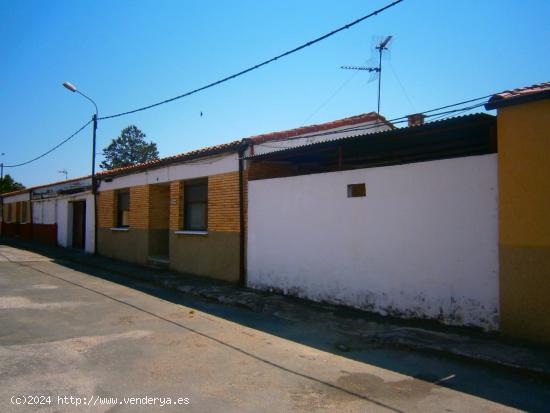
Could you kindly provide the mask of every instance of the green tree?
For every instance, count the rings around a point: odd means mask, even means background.
[[[146,134],[134,125],[130,125],[122,130],[120,136],[113,140],[103,151],[105,159],[101,162],[100,167],[108,170],[137,164],[153,160],[159,159],[158,149],[156,143],[145,141]]]
[[[15,191],[22,189],[25,189],[25,186],[19,182],[17,182],[8,174],[6,174],[3,178],[3,179],[0,183],[1,192],[4,193]]]

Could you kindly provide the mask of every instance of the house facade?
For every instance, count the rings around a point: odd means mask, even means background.
[[[550,165],[548,158],[550,151],[550,82],[503,92],[491,97],[486,109],[497,109],[499,154],[498,161],[499,197],[499,241],[500,275],[501,330],[504,334],[523,339],[550,344]]]
[[[83,177],[35,187],[7,194],[2,196],[3,210],[2,235],[21,238],[64,247],[78,248],[90,253],[95,251],[94,199],[91,190],[91,177]]]
[[[143,164],[98,173],[98,252],[102,255],[140,264],[165,267],[180,272],[245,284],[245,260],[247,173],[244,156],[255,151],[265,153],[280,149],[281,138],[292,138],[291,146],[301,145],[307,140],[325,139],[340,136],[344,130],[359,128],[391,129],[391,124],[374,112],[327,123],[260,135]]]
[[[31,222],[31,213],[30,194],[29,190],[25,189],[2,195],[2,216],[1,231],[2,235],[10,236],[14,237],[19,236],[26,239],[32,239]]]
[[[94,199],[91,189],[91,178],[88,176],[37,187],[29,189],[32,206],[32,225],[33,239],[37,241],[68,248],[80,249],[88,253],[95,253],[95,230]]]
[[[243,149],[240,140],[230,143],[216,146],[127,168],[122,168],[98,174],[99,183],[98,196],[98,252],[102,255],[130,262],[163,266],[178,271],[238,283],[242,276],[241,247],[242,242],[241,219],[242,173],[239,159]]]

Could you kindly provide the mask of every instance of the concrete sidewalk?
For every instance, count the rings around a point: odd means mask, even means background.
[[[0,243],[36,252],[57,261],[67,261],[104,270],[137,280],[143,281],[219,303],[246,308],[252,311],[271,314],[282,319],[300,322],[314,323],[325,329],[331,330],[347,337],[346,341],[338,344],[337,350],[343,352],[351,351],[364,345],[374,345],[403,348],[484,363],[550,379],[550,349],[535,346],[502,338],[495,334],[486,334],[473,329],[443,326],[436,322],[424,320],[403,320],[332,305],[315,303],[305,300],[244,288],[214,280],[183,274],[157,270],[63,248],[58,248],[29,243],[19,240],[0,238]]]

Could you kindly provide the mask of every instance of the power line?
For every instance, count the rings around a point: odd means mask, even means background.
[[[486,99],[487,99],[491,97],[496,94],[494,93],[488,95],[460,102],[440,107],[435,109],[431,109],[426,111],[421,112],[419,112],[424,114],[429,113],[443,109],[444,109],[456,106],[481,100]]]
[[[363,21],[397,5],[404,0],[397,0],[371,13],[343,26],[317,38],[267,60],[224,78],[201,87],[177,96],[152,104],[132,110],[98,118],[98,120],[103,120],[122,116],[142,111],[168,103],[194,94],[236,78],[273,62],[310,46],[328,38]]]
[[[71,135],[52,148],[40,155],[28,161],[17,164],[11,165],[4,165],[4,168],[13,168],[23,166],[31,163],[47,155],[57,149],[64,144],[70,140],[89,125],[92,121],[91,120],[87,122],[84,125]]]
[[[482,106],[488,102],[484,101],[470,106],[469,107],[456,109],[443,112],[432,113],[440,110],[458,106],[489,98],[495,94],[491,94],[482,97],[471,99],[453,104],[447,105],[437,108],[428,110],[420,113],[424,114],[433,113],[426,116],[427,117],[434,117],[434,120],[438,120],[440,116],[471,110]],[[87,127],[92,121],[91,119],[71,135],[52,148],[40,155],[28,161],[12,165],[4,165],[4,168],[13,168],[23,166],[42,158],[57,149],[70,140]],[[362,126],[346,128],[338,130],[337,133],[353,132],[358,131],[363,131],[376,128],[380,126],[387,125],[387,123],[383,121],[378,121],[367,126]],[[336,133],[333,131],[322,132],[324,133],[311,134],[281,139],[271,143],[283,142],[307,137],[308,138],[328,135]],[[407,116],[402,116],[400,117],[391,119],[386,121],[395,124],[399,124],[407,121]],[[283,146],[277,146],[277,148],[286,148]]]
[[[388,61],[391,70],[394,76],[402,90],[407,100],[410,105],[412,110],[416,111],[416,109],[413,103],[403,85],[395,69],[390,61],[389,63]]]

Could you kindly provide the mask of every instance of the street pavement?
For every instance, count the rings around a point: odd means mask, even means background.
[[[549,411],[550,387],[545,378],[420,352],[383,347],[343,348],[339,342],[339,336],[316,325],[297,320],[285,320],[275,316],[206,300],[145,283],[132,282],[112,272],[60,260],[0,244],[0,412],[151,411],[237,412],[468,412]]]

